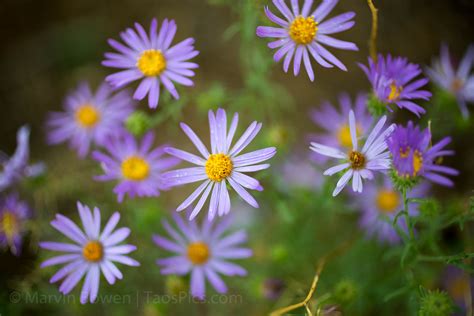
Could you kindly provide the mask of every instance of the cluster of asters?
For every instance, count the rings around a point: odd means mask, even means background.
[[[407,199],[426,196],[429,184],[420,180],[425,179],[441,185],[452,186],[454,182],[448,177],[459,174],[456,169],[440,165],[441,157],[453,155],[453,151],[444,149],[452,139],[447,137],[433,145],[430,128],[424,129],[410,121],[406,126],[386,123],[396,108],[408,110],[419,118],[427,111],[418,103],[431,100],[431,93],[424,89],[429,80],[422,76],[423,68],[403,57],[377,55],[368,59],[368,65],[359,64],[371,84],[370,94],[359,93],[353,106],[349,96],[341,93],[339,109],[327,103],[312,112],[311,116],[316,125],[326,132],[312,136],[310,149],[317,154],[312,156],[318,164],[326,166],[328,158],[338,159],[338,164],[325,170],[324,176],[341,175],[332,194],[336,197],[352,180],[352,189],[362,209],[360,224],[369,236],[376,236],[382,242],[395,243],[400,241],[399,235],[391,223],[404,204],[401,190],[407,190]],[[300,10],[299,1],[292,1],[289,6],[282,0],[273,0],[279,14],[275,14],[265,6],[265,15],[277,26],[259,26],[256,33],[258,37],[273,38],[268,47],[277,50],[273,58],[277,62],[283,59],[283,68],[286,73],[292,62],[295,77],[299,73],[302,59],[310,81],[314,81],[314,74],[309,55],[321,66],[329,68],[335,66],[343,70],[347,70],[340,60],[323,46],[349,50],[358,50],[355,44],[334,38],[332,34],[348,30],[354,25],[352,11],[325,20],[339,0],[324,0],[314,11],[312,7],[313,1],[305,0]],[[451,61],[447,47],[442,45],[440,60],[436,60],[432,69],[427,67],[426,72],[436,85],[456,98],[462,113],[466,118],[469,114],[466,103],[474,101],[474,76],[471,71],[474,58],[474,48],[470,47],[456,70]],[[408,215],[417,216],[417,204],[408,203]],[[408,229],[403,218],[396,223],[401,230]],[[363,184],[369,181],[365,189]]]
[[[193,47],[194,39],[189,38],[171,47],[177,28],[175,21],[165,19],[158,31],[158,21],[153,19],[148,32],[138,23],[120,34],[124,44],[110,38],[109,43],[117,52],[105,54],[104,66],[124,69],[107,77],[97,90],[93,91],[87,83],[82,83],[65,98],[63,112],[51,113],[47,121],[49,144],[67,143],[83,158],[89,155],[100,164],[103,173],[95,176],[95,181],[115,182],[114,192],[120,204],[125,198],[156,197],[175,186],[198,183],[192,193],[177,207],[177,211],[186,213],[188,224],[178,215],[174,216],[175,227],[165,220],[163,226],[169,236],[153,235],[153,241],[162,249],[174,254],[170,257],[157,260],[162,274],[190,275],[191,293],[193,297],[204,298],[206,279],[220,293],[225,293],[227,288],[220,275],[231,276],[244,276],[246,269],[228,260],[249,258],[253,251],[241,245],[248,239],[244,230],[228,234],[233,218],[229,215],[215,224],[214,217],[227,215],[230,211],[232,190],[254,208],[260,206],[249,190],[264,190],[258,180],[247,174],[267,169],[270,165],[264,162],[276,154],[274,146],[244,153],[261,129],[262,123],[253,121],[241,136],[236,135],[239,118],[238,112],[228,118],[226,110],[209,111],[210,147],[206,147],[203,142],[187,124],[181,122],[181,129],[194,145],[198,154],[191,153],[166,145],[154,146],[154,133],[150,130],[140,140],[128,132],[125,123],[134,110],[136,100],[143,100],[147,95],[150,108],[157,108],[161,85],[175,98],[180,97],[173,83],[189,86],[194,85],[190,78],[198,65],[189,61],[199,53]],[[41,267],[64,264],[51,278],[51,282],[61,281],[60,292],[67,295],[84,278],[80,298],[81,303],[94,302],[97,298],[101,273],[110,285],[123,276],[116,264],[139,266],[138,262],[129,256],[137,247],[123,243],[130,233],[130,228],[115,229],[120,217],[118,212],[112,214],[101,231],[101,211],[96,207],[92,209],[78,202],[77,206],[82,227],[63,215],[57,214],[51,225],[70,240],[69,242],[41,242],[40,246],[45,249],[65,253],[45,261]],[[128,91],[119,89],[138,79],[140,83],[132,96]],[[198,226],[196,217],[207,203],[207,214]],[[182,161],[190,163],[194,166],[171,170]]]
[[[258,134],[263,124],[253,121],[240,137],[236,137],[239,114],[228,117],[225,110],[209,111],[210,148],[185,122],[180,127],[196,148],[197,153],[191,153],[168,145],[154,146],[154,134],[150,131],[139,139],[129,133],[124,124],[136,105],[134,101],[146,98],[151,109],[157,108],[163,86],[175,99],[180,98],[175,85],[192,86],[197,64],[190,60],[198,55],[192,37],[172,45],[177,29],[176,21],[165,19],[159,28],[157,20],[153,18],[149,30],[137,23],[120,34],[121,42],[111,38],[108,42],[115,52],[106,53],[102,65],[121,70],[106,77],[104,82],[95,92],[84,82],[66,97],[63,112],[51,113],[47,121],[49,144],[67,143],[83,158],[92,151],[92,158],[100,163],[103,173],[94,177],[98,181],[110,181],[116,184],[113,190],[120,203],[126,198],[153,197],[174,187],[196,183],[194,190],[175,210],[185,213],[188,220],[179,215],[173,215],[175,226],[164,220],[163,226],[168,236],[155,235],[152,240],[162,249],[171,252],[173,256],[156,260],[163,274],[190,275],[191,295],[204,299],[206,279],[221,294],[228,290],[220,275],[243,276],[246,270],[228,260],[247,258],[252,255],[252,251],[242,245],[247,239],[244,231],[226,233],[232,224],[230,195],[234,192],[253,208],[260,206],[249,190],[264,190],[259,181],[248,174],[267,169],[270,164],[264,163],[275,155],[276,149],[272,147],[242,153]],[[328,132],[310,144],[313,151],[326,157],[338,159],[339,163],[325,171],[325,175],[342,174],[332,195],[338,195],[351,180],[353,192],[365,193],[366,209],[360,223],[369,233],[394,243],[398,237],[380,216],[394,216],[403,202],[400,194],[385,175],[378,185],[376,177],[391,170],[395,178],[411,183],[423,178],[445,185],[453,185],[447,175],[456,175],[456,170],[438,165],[438,158],[453,153],[443,148],[451,141],[447,138],[432,146],[430,129],[422,129],[410,122],[406,127],[388,123],[388,116],[374,117],[366,110],[370,99],[375,108],[389,113],[396,107],[408,110],[419,116],[426,112],[416,101],[429,99],[431,94],[422,88],[429,80],[420,77],[422,69],[404,58],[388,56],[370,60],[367,66],[361,65],[372,85],[371,95],[360,94],[353,107],[348,95],[342,95],[340,110],[328,104],[313,113],[314,121]],[[101,211],[96,207],[92,209],[78,202],[77,206],[82,228],[65,216],[57,214],[51,225],[71,241],[67,242],[40,242],[42,248],[63,253],[45,261],[41,266],[64,265],[51,278],[51,282],[61,281],[60,292],[67,294],[84,278],[80,299],[82,303],[93,302],[97,299],[101,274],[110,285],[124,276],[115,264],[138,266],[138,262],[128,255],[137,248],[124,242],[131,232],[127,227],[115,229],[121,216],[118,212],[113,213],[101,229]],[[293,73],[298,76],[302,60],[310,81],[315,79],[310,55],[322,67],[347,70],[346,66],[325,47],[357,51],[356,44],[336,39],[332,35],[353,28],[355,13],[350,12],[326,19],[338,1],[324,0],[314,9],[312,0],[305,0],[300,10],[298,0],[292,0],[290,8],[283,0],[272,0],[281,16],[264,7],[265,15],[278,27],[258,26],[256,36],[276,39],[267,45],[276,50],[274,61],[282,60],[285,73],[293,61]],[[471,48],[456,73],[443,48],[440,66],[428,71],[435,82],[456,94],[464,114],[465,103],[472,100],[473,79],[469,77],[473,53]],[[20,167],[13,157],[6,166],[0,185],[32,170],[22,162]],[[1,223],[7,242],[13,243],[18,230],[13,231],[10,217],[3,215]],[[409,192],[408,197],[426,194],[427,187],[421,184]],[[6,209],[24,209],[19,201],[10,199],[4,202]],[[122,89],[137,80],[141,81],[133,94]],[[181,160],[194,166],[172,170]],[[208,213],[198,221],[197,216],[206,204]],[[410,215],[416,215],[416,205],[410,205]],[[16,214],[20,218],[27,212],[18,210]],[[320,159],[319,163],[326,163],[328,159]],[[366,188],[363,182],[372,180]]]

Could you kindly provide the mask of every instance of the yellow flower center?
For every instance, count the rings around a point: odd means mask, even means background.
[[[166,67],[166,60],[164,56],[160,50],[151,49],[143,51],[139,58],[136,65],[141,72],[146,76],[152,77],[160,75],[164,71]]]
[[[376,199],[376,204],[379,210],[385,213],[392,213],[396,211],[398,206],[399,206],[400,200],[398,193],[393,190],[385,189],[383,189],[378,192]]]
[[[469,287],[469,282],[466,278],[462,276],[457,276],[451,283],[448,287],[448,292],[452,295],[454,299],[463,299],[466,293],[468,293]]]
[[[413,163],[414,175],[417,175],[421,168],[422,168],[423,162],[423,158],[421,154],[417,149],[414,153],[413,158]]]
[[[215,182],[219,182],[227,178],[231,173],[233,168],[233,164],[229,156],[222,153],[217,154],[211,154],[205,164],[205,170],[207,175],[209,179]]]
[[[355,170],[363,169],[365,165],[365,157],[362,153],[355,151],[351,151],[349,155],[349,159],[351,163],[351,168]]]
[[[297,16],[291,24],[289,28],[289,34],[292,39],[295,43],[304,45],[308,44],[313,41],[316,35],[318,28],[318,24],[315,20],[313,16],[305,18],[302,16]]]
[[[122,173],[125,178],[129,180],[139,181],[146,179],[149,175],[150,167],[147,161],[142,158],[138,156],[130,156],[123,161],[121,167]]]
[[[391,101],[396,101],[398,100],[403,89],[401,86],[397,86],[393,81],[390,86],[390,93],[388,97],[388,100]]]
[[[103,257],[103,248],[102,244],[98,241],[90,241],[84,246],[83,251],[83,255],[84,257],[87,261],[96,262],[100,261]]]
[[[410,152],[410,147],[405,147],[407,148],[400,148],[400,157],[403,158],[407,158]]]
[[[207,262],[210,256],[210,252],[209,248],[207,244],[203,242],[193,242],[188,245],[187,254],[189,259],[193,264],[197,265],[201,265]]]
[[[80,125],[85,128],[91,128],[95,126],[100,120],[101,117],[99,112],[96,107],[90,104],[85,104],[81,106],[76,110],[75,115],[76,122]]]
[[[18,222],[17,218],[15,214],[9,211],[5,211],[2,216],[0,221],[1,225],[0,228],[3,232],[7,238],[8,240],[12,240],[14,236],[14,235],[18,233]]]
[[[455,93],[459,92],[462,88],[463,88],[464,84],[463,80],[458,78],[455,78],[451,83],[451,90]]]
[[[345,147],[352,147],[352,141],[349,124],[345,124],[338,130],[337,137],[340,144],[341,145]],[[361,130],[360,126],[356,126],[356,134],[357,136],[361,134]]]

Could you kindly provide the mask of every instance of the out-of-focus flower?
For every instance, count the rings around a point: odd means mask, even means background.
[[[442,283],[443,287],[447,292],[453,300],[464,312],[458,315],[465,315],[466,303],[466,299],[469,298],[469,293],[471,296],[471,301],[474,300],[474,279],[466,272],[456,266],[448,265],[445,269],[442,276]]]
[[[329,0],[323,1],[313,12],[311,8],[313,0],[305,0],[302,8],[300,11],[298,1],[291,1],[291,11],[286,4],[284,0],[274,0],[273,3],[284,17],[283,19],[273,14],[268,7],[265,7],[265,12],[269,20],[279,25],[279,27],[259,26],[256,31],[257,36],[262,37],[276,38],[276,40],[268,44],[269,48],[273,49],[278,48],[274,56],[274,60],[278,63],[284,56],[283,70],[287,72],[294,55],[294,66],[293,71],[295,76],[298,75],[302,61],[303,61],[306,71],[311,81],[315,79],[309,55],[311,54],[318,64],[326,68],[332,68],[333,65],[345,71],[348,71],[344,64],[322,45],[347,50],[358,50],[357,46],[353,43],[340,40],[334,38],[328,35],[341,32],[352,28],[355,22],[351,20],[355,17],[355,12],[348,12],[337,16],[325,21],[324,20],[336,5],[339,0]]]
[[[43,163],[40,163],[29,165],[29,142],[30,128],[27,126],[22,126],[17,133],[17,147],[13,155],[10,157],[0,151],[0,192],[1,192],[17,183],[24,177],[34,177],[39,175],[44,172],[45,167]]]
[[[232,222],[232,217],[228,216],[214,226],[212,222],[205,219],[199,228],[194,220],[186,224],[179,215],[172,214],[179,230],[177,231],[165,220],[163,225],[168,234],[172,237],[172,240],[158,235],[153,236],[154,241],[159,247],[176,254],[174,256],[156,260],[161,269],[160,273],[166,275],[171,274],[184,275],[191,274],[190,286],[192,296],[202,299],[205,297],[205,280],[207,279],[218,293],[227,293],[227,287],[219,275],[234,276],[245,276],[248,272],[240,266],[226,260],[229,259],[240,259],[252,257],[252,250],[242,247],[242,243],[246,242],[247,237],[245,231],[241,230],[230,234],[225,234]]]
[[[271,300],[276,300],[281,296],[284,291],[286,287],[286,285],[284,281],[280,279],[274,278],[267,278],[263,283],[262,288],[263,296],[268,299]]]
[[[315,168],[310,162],[301,158],[305,155],[292,155],[284,161],[281,167],[281,173],[285,189],[292,188],[290,187],[312,189],[314,190],[318,188],[323,184],[324,180],[322,174],[318,171]]]
[[[404,108],[419,116],[427,111],[412,101],[418,99],[429,100],[431,96],[431,92],[420,89],[428,83],[428,79],[423,78],[412,81],[423,72],[418,64],[409,63],[407,58],[399,57],[393,57],[388,54],[386,58],[380,54],[376,62],[369,58],[368,61],[368,67],[362,64],[359,64],[367,76],[372,85],[372,89],[373,95],[369,103],[369,109],[378,114],[386,112],[387,109],[391,111],[393,110],[388,106],[394,104],[402,109]]]
[[[27,219],[31,217],[31,212],[29,207],[26,202],[19,200],[17,194],[11,194],[6,196],[0,200],[0,245],[3,247],[8,247],[13,255],[20,255],[22,247],[22,239],[25,232],[25,228],[24,224]]]
[[[361,215],[359,223],[361,227],[369,237],[374,237],[382,243],[394,244],[399,242],[400,238],[398,233],[391,223],[392,223],[395,217],[403,208],[403,198],[399,191],[395,188],[388,177],[385,177],[381,183],[373,182],[367,186],[363,196],[356,199],[360,206]],[[430,186],[426,183],[422,183],[415,187],[407,194],[407,198],[425,198]],[[408,212],[409,216],[418,216],[418,203],[408,202]],[[397,225],[402,231],[407,232],[407,227],[404,216],[397,219]]]
[[[101,271],[109,284],[114,284],[117,279],[122,279],[123,275],[116,266],[115,262],[131,266],[139,266],[138,262],[126,255],[135,250],[137,246],[120,244],[130,235],[130,229],[125,227],[114,230],[120,218],[120,214],[116,212],[112,215],[101,233],[101,212],[96,206],[92,213],[90,209],[78,202],[77,206],[83,227],[83,231],[70,219],[60,214],[56,214],[56,218],[50,224],[75,243],[51,242],[40,242],[40,248],[60,252],[65,252],[66,254],[54,257],[45,261],[41,264],[42,268],[54,265],[65,264],[51,279],[51,283],[64,279],[59,288],[60,292],[66,295],[75,287],[85,275],[85,279],[80,296],[80,301],[83,305],[89,300],[92,304],[97,298]]]
[[[474,75],[472,75],[472,66],[474,59],[474,45],[470,45],[459,65],[458,69],[455,70],[451,60],[447,45],[442,45],[441,49],[440,58],[433,61],[432,68],[427,68],[426,73],[436,85],[447,91],[456,97],[460,109],[464,117],[469,117],[469,112],[466,103],[469,102],[474,102]]]
[[[442,149],[451,142],[451,137],[446,137],[431,147],[431,133],[428,128],[421,130],[419,126],[415,126],[410,120],[406,127],[397,126],[394,132],[389,137],[387,141],[389,149],[392,155],[393,165],[393,170],[396,176],[401,181],[405,180],[409,181],[418,177],[423,177],[433,182],[447,186],[453,186],[453,182],[444,175],[459,175],[458,171],[452,168],[439,165],[439,159],[444,156],[453,155],[455,151]]]
[[[311,143],[310,149],[319,154],[334,158],[343,160],[344,162],[326,170],[323,174],[330,176],[339,172],[345,171],[343,175],[337,183],[332,195],[335,196],[344,188],[352,177],[352,188],[354,192],[362,193],[363,189],[362,179],[373,179],[373,171],[379,171],[388,170],[390,166],[389,152],[387,150],[386,137],[392,133],[395,128],[395,124],[390,125],[389,127],[382,131],[387,118],[384,115],[377,123],[367,138],[363,147],[359,151],[359,142],[356,130],[356,119],[353,110],[349,111],[349,126],[352,145],[352,149],[348,151],[345,149],[342,151],[337,148],[320,144],[315,142]]]
[[[118,89],[138,79],[142,79],[134,94],[134,99],[141,100],[148,96],[148,103],[150,108],[157,108],[160,94],[160,87],[161,83],[165,88],[176,100],[180,98],[173,81],[185,86],[193,86],[193,81],[188,78],[196,75],[191,69],[197,68],[198,64],[187,61],[200,54],[194,48],[194,38],[188,38],[173,46],[171,44],[178,29],[174,20],[164,19],[159,32],[157,28],[158,24],[157,20],[153,19],[150,26],[149,35],[139,23],[135,23],[135,29],[129,28],[119,34],[126,46],[112,39],[107,42],[119,53],[105,53],[106,60],[102,61],[102,65],[113,68],[126,69],[106,77],[106,81]]]
[[[178,206],[177,211],[181,211],[187,208],[200,196],[199,200],[190,215],[190,221],[199,213],[207,199],[211,194],[208,217],[211,221],[217,213],[220,216],[227,214],[230,210],[230,200],[227,183],[249,204],[256,208],[260,207],[256,201],[245,188],[259,191],[264,190],[257,180],[243,173],[246,172],[254,172],[268,168],[270,164],[259,164],[275,156],[276,148],[270,147],[239,155],[241,151],[245,149],[260,131],[262,124],[255,121],[251,124],[237,142],[231,147],[232,141],[237,128],[238,120],[238,113],[234,114],[229,130],[227,132],[227,118],[225,110],[219,108],[215,116],[214,111],[209,111],[209,117],[211,148],[211,153],[188,125],[181,123],[181,127],[199,151],[203,158],[187,152],[171,147],[165,149],[166,153],[199,166],[170,171],[163,174],[167,185],[176,186],[201,181],[202,183],[182,204]]]
[[[94,177],[95,180],[104,181],[118,180],[120,182],[114,187],[114,192],[117,196],[119,202],[123,201],[125,195],[128,194],[131,199],[136,196],[143,197],[158,196],[161,190],[169,188],[164,182],[162,176],[163,171],[173,167],[179,163],[179,160],[172,157],[163,157],[164,151],[164,146],[151,149],[154,139],[154,133],[148,132],[143,138],[140,145],[130,133],[123,133],[113,138],[111,138],[103,145],[108,152],[108,155],[99,151],[95,151],[91,154],[94,159],[101,163],[104,174]]]
[[[58,144],[68,141],[71,148],[75,149],[80,157],[86,157],[92,144],[102,145],[106,142],[107,138],[123,129],[123,122],[133,111],[134,103],[129,94],[125,91],[113,94],[111,89],[107,83],[102,83],[95,93],[92,92],[88,83],[83,82],[73,91],[67,96],[64,102],[64,108],[65,112],[54,112],[50,113],[47,121],[48,133],[47,139],[49,144]]]
[[[351,136],[349,126],[347,119],[350,110],[353,110],[358,120],[356,128],[357,138],[366,134],[371,126],[373,120],[367,109],[367,95],[362,93],[358,94],[353,105],[348,94],[342,92],[339,96],[339,110],[328,102],[324,102],[321,107],[312,109],[311,113],[311,119],[316,125],[325,131],[317,134],[313,132],[310,136],[311,140],[333,147],[342,147],[348,150],[352,148]],[[327,157],[319,155],[313,155],[314,161],[320,163],[326,163]]]

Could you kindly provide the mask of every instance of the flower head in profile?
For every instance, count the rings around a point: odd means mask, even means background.
[[[367,110],[367,95],[359,92],[353,104],[349,96],[346,92],[339,95],[339,108],[335,107],[329,102],[324,102],[320,107],[312,109],[311,113],[311,120],[320,128],[324,131],[320,133],[312,133],[310,136],[311,140],[333,147],[340,147],[348,149],[352,148],[352,143],[349,125],[347,120],[350,110],[353,110],[358,121],[356,128],[357,137],[367,134],[368,130],[372,124],[373,119]],[[312,155],[313,160],[319,163],[324,163],[328,160],[326,156],[316,155]]]
[[[123,121],[133,112],[134,102],[126,91],[113,94],[111,88],[105,83],[101,84],[96,92],[92,92],[88,83],[83,82],[73,91],[66,98],[64,104],[64,112],[56,112],[50,113],[47,121],[48,133],[48,144],[57,144],[65,142],[69,142],[70,146],[75,149],[80,157],[86,157],[92,144],[102,145],[106,142],[107,138],[116,133],[123,128]]]
[[[204,219],[202,225],[198,226],[195,221],[185,222],[179,215],[173,214],[178,231],[166,221],[162,222],[164,227],[171,239],[157,235],[153,235],[154,242],[161,248],[175,254],[173,256],[157,260],[161,274],[191,275],[190,286],[192,296],[202,299],[205,297],[205,284],[207,279],[218,293],[227,293],[227,287],[219,275],[232,276],[245,276],[248,272],[238,265],[228,261],[230,259],[241,259],[251,257],[253,251],[241,245],[247,240],[246,232],[242,230],[228,234],[226,233],[232,222],[232,216],[228,216],[214,226],[212,222]]]
[[[360,64],[360,66],[367,76],[372,85],[373,97],[369,105],[376,114],[384,113],[387,109],[391,111],[390,105],[394,104],[402,109],[406,109],[419,116],[425,113],[425,109],[414,102],[414,100],[429,100],[431,96],[430,92],[421,88],[428,83],[428,79],[424,78],[413,80],[422,73],[420,66],[416,64],[408,62],[408,59],[401,57],[396,57],[379,55],[377,61],[372,60],[372,58],[368,58],[368,66]]]
[[[432,68],[428,68],[426,71],[427,74],[436,85],[455,96],[461,111],[464,117],[468,117],[469,113],[466,102],[474,102],[474,76],[472,73],[472,67],[474,59],[474,45],[470,45],[464,56],[460,62],[457,70],[452,63],[447,45],[443,45],[441,48],[440,58],[433,62]]]
[[[72,241],[74,243],[54,242],[40,242],[40,247],[44,249],[66,253],[47,260],[41,264],[41,268],[61,264],[66,264],[51,277],[51,284],[63,279],[58,291],[66,295],[77,285],[85,275],[85,279],[80,296],[80,302],[84,304],[89,300],[92,304],[96,299],[98,294],[101,271],[109,284],[114,284],[117,279],[122,279],[123,275],[114,263],[119,263],[131,266],[139,266],[139,263],[126,255],[137,249],[135,245],[121,244],[130,234],[130,229],[125,227],[114,230],[120,218],[120,214],[116,211],[110,218],[101,232],[101,212],[96,206],[92,211],[78,201],[77,205],[83,229],[78,226],[70,219],[60,214],[56,214],[56,218],[50,223],[53,227]]]
[[[11,157],[0,151],[0,192],[16,184],[26,177],[34,177],[39,175],[44,172],[45,167],[43,163],[29,164],[29,159],[30,153],[29,142],[30,128],[27,126],[22,126],[17,133],[17,146],[15,152]]]
[[[268,7],[265,7],[265,13],[269,20],[278,25],[278,27],[261,26],[257,27],[256,34],[260,37],[264,37],[275,38],[276,40],[268,44],[269,48],[274,49],[279,48],[273,58],[277,62],[284,58],[283,68],[286,73],[293,58],[294,64],[293,71],[295,76],[299,74],[301,63],[303,62],[310,81],[314,81],[314,73],[311,64],[310,55],[315,59],[317,63],[326,68],[332,68],[333,65],[347,72],[347,69],[343,63],[324,47],[324,45],[345,50],[358,50],[357,46],[353,43],[336,39],[329,35],[348,30],[354,25],[353,17],[355,16],[355,12],[348,12],[334,17],[328,20],[324,21],[327,16],[337,4],[339,0],[325,0],[314,10],[311,9],[313,0],[305,0],[301,10],[300,10],[298,1],[291,0],[291,11],[284,0],[273,0],[274,4],[284,18],[284,20],[272,13]]]
[[[156,108],[159,100],[161,84],[177,100],[179,95],[173,82],[186,86],[192,86],[194,82],[188,79],[196,74],[191,70],[199,66],[188,61],[200,53],[194,49],[194,38],[188,38],[173,46],[171,44],[178,29],[174,20],[164,19],[159,32],[157,19],[152,19],[148,35],[140,23],[135,23],[135,30],[129,27],[119,35],[126,45],[110,38],[108,42],[118,53],[105,53],[106,60],[101,63],[105,66],[124,70],[108,76],[105,80],[118,89],[136,80],[142,80],[134,94],[134,99],[141,100],[148,96],[148,103],[150,108]]]
[[[388,177],[384,177],[381,182],[373,181],[366,186],[363,196],[359,196],[356,200],[360,207],[361,215],[359,223],[361,228],[366,231],[367,237],[375,237],[379,242],[393,244],[400,242],[400,238],[399,234],[392,224],[395,217],[403,208],[403,198],[401,194],[393,185]],[[422,183],[415,187],[407,194],[407,198],[421,198],[426,197],[429,186],[427,183]],[[408,212],[409,216],[418,216],[418,203],[408,202]],[[407,232],[407,226],[404,217],[398,217],[397,221],[397,225],[401,231]]]
[[[415,126],[411,120],[406,127],[398,126],[387,141],[389,149],[392,155],[394,176],[401,181],[406,180],[408,181],[422,177],[439,184],[447,186],[453,186],[453,182],[445,175],[458,175],[458,171],[452,168],[440,165],[439,162],[441,157],[453,155],[455,151],[442,149],[451,142],[451,137],[446,137],[431,147],[431,133],[428,128],[421,130],[419,126]]]
[[[352,177],[352,188],[354,192],[362,193],[363,189],[363,179],[373,180],[373,171],[381,171],[388,170],[390,166],[389,152],[387,150],[386,137],[392,133],[395,127],[394,123],[384,130],[383,129],[387,116],[383,116],[377,123],[367,138],[363,147],[359,150],[359,140],[357,136],[356,128],[357,124],[354,112],[350,109],[349,116],[349,124],[352,146],[350,150],[344,150],[314,142],[311,143],[310,149],[319,154],[338,159],[344,162],[328,169],[323,174],[329,176],[344,171],[342,176],[337,183],[332,195],[335,196],[344,188]]]
[[[116,181],[120,182],[114,187],[114,192],[117,196],[119,202],[122,202],[127,193],[130,198],[148,196],[159,196],[160,190],[164,190],[168,187],[163,181],[162,176],[162,172],[178,164],[180,160],[170,157],[163,157],[164,153],[163,146],[152,149],[154,138],[154,134],[150,131],[142,138],[140,145],[137,141],[131,134],[125,132],[115,137],[109,139],[104,146],[108,154],[96,150],[92,154],[93,159],[101,163],[104,174],[94,177],[95,180],[102,181]]]
[[[230,210],[230,199],[227,184],[231,186],[246,202],[256,208],[260,207],[257,202],[246,189],[262,191],[263,189],[258,180],[243,173],[254,172],[268,168],[270,164],[260,164],[276,155],[276,149],[272,147],[262,149],[239,155],[251,142],[260,131],[262,124],[255,121],[251,124],[240,138],[231,147],[238,123],[238,113],[234,114],[232,121],[227,131],[227,118],[225,110],[219,108],[216,114],[212,111],[208,112],[210,131],[211,152],[210,152],[190,127],[184,123],[181,123],[181,128],[197,148],[202,157],[171,147],[164,149],[167,153],[198,166],[189,168],[180,169],[167,172],[163,175],[168,185],[175,186],[198,182],[202,182],[195,190],[182,204],[178,206],[177,211],[181,211],[187,208],[200,196],[199,200],[190,214],[190,221],[199,213],[210,194],[211,196],[209,206],[208,219],[212,220],[216,214],[220,216],[227,214]]]
[[[25,221],[31,217],[31,212],[29,207],[26,202],[19,200],[17,194],[10,194],[0,200],[0,246],[4,248],[9,248],[13,255],[20,255],[22,247],[22,239],[25,232]]]

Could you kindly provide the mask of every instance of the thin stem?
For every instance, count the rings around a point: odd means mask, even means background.
[[[369,51],[370,55],[374,62],[378,61],[377,60],[377,53],[376,44],[378,28],[378,10],[374,5],[372,0],[367,0],[368,5],[370,9],[372,17],[372,25],[370,38],[369,43]]]
[[[270,313],[270,316],[279,316],[284,315],[290,311],[303,307],[305,308],[309,316],[312,315],[310,310],[308,304],[316,290],[319,279],[322,272],[327,262],[338,255],[342,252],[346,250],[354,242],[355,238],[351,238],[339,246],[332,251],[328,254],[322,257],[319,261],[317,265],[316,273],[314,277],[309,291],[307,295],[304,300],[298,303],[287,306],[274,311]]]
[[[407,227],[409,231],[410,241],[414,241],[415,237],[414,235],[414,231],[412,225],[410,221],[410,217],[408,212],[408,208],[407,189],[405,188],[402,189],[402,194],[404,205],[404,215],[406,222]]]

